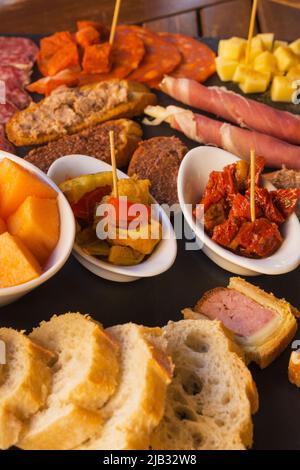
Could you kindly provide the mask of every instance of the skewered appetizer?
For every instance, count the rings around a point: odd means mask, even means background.
[[[300,38],[290,44],[282,41],[274,41],[274,34],[270,33],[265,34],[259,34],[252,39],[249,63],[246,64],[245,57],[247,41],[241,38],[233,37],[227,40],[221,40],[219,44],[218,55],[216,59],[216,66],[219,77],[222,81],[232,81],[238,84],[241,90],[245,93],[262,93],[266,91],[271,83],[271,99],[275,102],[292,102],[296,88],[292,83],[300,79]]]
[[[279,228],[294,211],[300,194],[300,189],[281,189],[270,192],[260,184],[260,176],[264,168],[265,160],[261,157],[257,157],[256,161],[255,188],[255,210],[256,220],[252,223],[250,211],[250,186],[249,163],[243,160],[227,166],[221,172],[213,171],[210,175],[201,203],[204,207],[204,224],[205,230],[211,237],[213,241],[239,255],[258,259],[270,256],[278,250],[284,240]],[[201,207],[197,206],[194,210],[194,214],[197,218],[201,216]]]
[[[162,227],[152,214],[151,204],[152,200],[149,190],[150,186],[149,180],[139,180],[134,176],[128,179],[122,179],[118,181],[118,198],[112,194],[113,176],[111,172],[102,172],[100,173],[80,176],[66,181],[59,186],[69,201],[77,222],[77,231],[76,242],[86,254],[104,259],[112,264],[126,266],[140,264],[146,256],[150,255],[162,237]]]

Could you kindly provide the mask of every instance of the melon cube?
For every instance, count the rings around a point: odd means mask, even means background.
[[[232,81],[235,71],[238,65],[238,62],[222,58],[223,57],[217,57],[216,60],[216,68],[219,78],[223,81]]]
[[[292,49],[293,53],[294,53],[299,56],[300,56],[300,38],[298,39],[293,42],[289,44],[290,49]]]
[[[288,47],[279,46],[274,53],[275,58],[276,57],[278,69],[282,72],[286,72],[287,71],[292,67],[298,65],[299,61],[298,58],[294,52]]]
[[[229,60],[237,61],[241,59],[245,51],[246,44],[246,40],[241,38],[235,37],[230,38],[232,39],[224,40],[219,40],[218,56]]]
[[[246,94],[253,93],[261,93],[266,91],[269,85],[271,76],[270,73],[263,73],[255,71],[251,71],[246,74],[244,79],[239,85],[240,89]]]
[[[7,221],[8,229],[11,234],[19,237],[42,265],[46,262],[58,242],[60,231],[59,211],[56,199],[41,199],[30,195],[19,207],[16,212],[9,217]]]
[[[259,37],[254,37],[251,42],[250,54],[249,58],[250,62],[253,62],[257,56],[261,54],[265,49],[261,40]]]
[[[274,37],[274,33],[262,33],[255,36],[261,40],[261,41],[265,50],[270,51],[272,51],[273,47]]]
[[[287,77],[291,80],[300,80],[300,65],[295,67],[290,68],[286,76]]]
[[[21,240],[5,231],[0,237],[0,288],[12,287],[33,280],[41,275],[41,269],[38,262],[30,251]]]
[[[270,73],[272,75],[277,73],[277,61],[273,54],[268,51],[264,51],[264,52],[257,56],[254,61],[254,70],[259,71],[257,72]]]
[[[293,94],[295,93],[295,89],[292,85],[292,81],[287,77],[279,76],[275,76],[272,83],[271,90],[271,97],[272,101],[277,102],[292,102]]]
[[[280,47],[287,47],[289,42],[285,41],[276,40],[274,41],[273,52]]]
[[[6,224],[4,220],[0,218],[0,234],[1,234],[7,231],[7,229]]]
[[[42,181],[35,175],[31,173],[10,159],[4,158],[0,163],[0,216],[5,219],[11,214],[16,211],[20,204],[29,196],[36,196],[42,198],[57,198],[57,192],[48,185]]]

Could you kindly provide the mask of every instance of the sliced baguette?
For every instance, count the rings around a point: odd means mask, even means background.
[[[292,384],[296,385],[299,389],[300,385],[300,356],[299,351],[292,351],[289,362],[288,370],[288,374],[289,380]]]
[[[51,391],[48,397],[45,409],[36,414],[30,421],[26,431],[18,443],[19,447],[23,449],[48,450],[67,450],[74,447],[84,440],[89,438],[99,429],[102,424],[101,408],[116,390],[119,377],[119,348],[117,342],[96,322],[89,317],[76,313],[70,313],[60,316],[55,316],[48,322],[44,322],[30,334],[30,337],[43,347],[48,347],[57,353],[58,359],[53,368],[53,378]]]
[[[115,394],[102,411],[105,422],[101,431],[96,438],[92,439],[80,446],[77,450],[142,450],[148,448],[151,433],[161,420],[164,412],[166,389],[171,380],[172,370],[171,362],[165,355],[164,351],[166,347],[159,328],[151,329],[131,324],[120,325],[108,329],[109,334],[121,344],[121,380],[120,385]]]
[[[50,367],[55,360],[55,355],[49,351],[37,345],[22,333],[8,328],[0,328],[0,340],[5,346],[5,364],[1,365],[0,370],[0,448],[5,449],[16,444],[25,426],[25,422],[35,413],[44,406],[51,386],[51,380],[52,372]]]
[[[109,109],[102,111],[92,112],[77,124],[65,128],[67,134],[73,134],[87,128],[112,119],[133,117],[142,114],[146,106],[156,103],[156,96],[145,86],[139,83],[123,80],[111,80],[110,82],[119,83],[127,89],[128,97],[128,101],[117,105]],[[42,134],[38,136],[31,135],[28,131],[22,129],[21,122],[26,116],[40,108],[41,106],[46,104],[51,97],[51,95],[36,103],[32,102],[29,107],[24,110],[15,113],[6,125],[6,132],[9,140],[17,146],[25,146],[42,144],[56,140],[65,135],[51,130],[47,133]],[[98,86],[106,87],[106,82],[101,82],[101,84],[96,83],[80,87],[81,90],[92,90]]]
[[[183,320],[175,323],[171,322],[164,328],[164,334],[168,344],[167,351],[175,364],[174,378],[168,389],[165,415],[162,421],[152,435],[151,442],[151,447],[156,450],[203,450],[244,449],[251,446],[253,430],[251,414],[258,410],[258,397],[255,384],[249,371],[243,361],[241,351],[231,339],[230,335],[218,321],[196,320]]]

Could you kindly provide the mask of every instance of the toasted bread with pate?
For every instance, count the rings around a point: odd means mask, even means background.
[[[23,146],[43,144],[60,138],[68,134],[73,134],[87,128],[112,119],[137,116],[142,113],[147,105],[156,103],[156,97],[145,85],[125,80],[109,80],[79,87],[71,88],[63,86],[53,91],[51,95],[36,103],[31,103],[29,107],[22,111],[15,113],[6,126],[6,132],[9,140],[17,146]]]

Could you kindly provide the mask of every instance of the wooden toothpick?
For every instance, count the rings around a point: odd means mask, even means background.
[[[250,154],[250,206],[251,218],[251,222],[254,223],[256,219],[255,208],[255,153],[254,149],[251,149]]]
[[[111,158],[112,169],[113,179],[113,189],[114,197],[117,198],[118,198],[118,179],[117,174],[116,159],[115,152],[114,137],[114,133],[113,131],[109,131],[110,146]]]
[[[249,28],[247,46],[246,51],[245,64],[247,65],[249,63],[251,50],[251,46],[254,30],[255,21],[256,17],[258,0],[253,0],[253,2],[251,16]]]
[[[111,28],[109,42],[109,43],[112,47],[114,41],[116,29],[118,21],[119,12],[120,10],[121,0],[116,0],[113,18]]]

